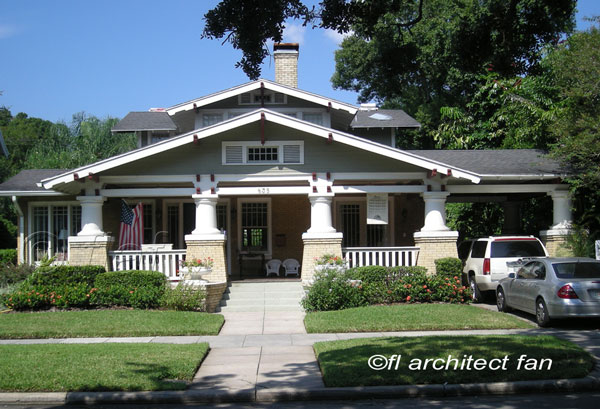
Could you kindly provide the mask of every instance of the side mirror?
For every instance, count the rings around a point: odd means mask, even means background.
[[[508,276],[508,278],[514,279],[516,277],[514,271],[513,273],[509,273]]]

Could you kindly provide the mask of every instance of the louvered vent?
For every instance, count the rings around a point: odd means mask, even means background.
[[[226,149],[225,154],[225,163],[228,164],[239,164],[243,163],[243,147],[241,146],[226,146],[225,149]]]
[[[301,162],[300,157],[300,145],[284,145],[283,148],[283,162],[286,163],[299,163]]]

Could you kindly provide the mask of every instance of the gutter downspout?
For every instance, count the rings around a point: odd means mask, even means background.
[[[19,264],[24,263],[24,245],[25,247],[24,238],[24,215],[22,210],[19,204],[18,205],[18,200],[17,196],[12,196],[12,201],[18,214],[19,218],[19,242],[20,244],[19,249],[18,262]]]

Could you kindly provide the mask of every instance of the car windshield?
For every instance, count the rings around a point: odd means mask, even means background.
[[[553,267],[557,277],[561,279],[595,279],[600,278],[600,262],[570,262],[566,263],[554,263]]]
[[[540,242],[536,240],[518,240],[513,241],[493,241],[490,253],[491,258],[529,257],[545,257],[545,252]]]

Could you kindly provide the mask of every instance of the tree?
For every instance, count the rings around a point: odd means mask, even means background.
[[[586,31],[574,34],[549,54],[548,59],[556,83],[560,90],[559,96],[562,100],[555,119],[549,128],[559,142],[553,147],[553,154],[570,168],[570,175],[567,180],[570,184],[574,194],[577,213],[582,226],[588,228],[592,239],[600,239],[600,68],[600,29],[595,26]],[[600,24],[600,17],[593,20]]]
[[[485,1],[465,0],[429,0],[424,2],[422,20],[409,30],[401,33],[383,19],[377,23],[370,37],[359,31],[342,42],[341,49],[336,52],[336,71],[332,79],[334,87],[360,92],[360,101],[375,100],[388,106],[402,108],[422,123],[422,148],[432,147],[430,132],[437,128],[440,118],[440,109],[445,106],[464,108],[471,100],[484,79],[481,74],[486,69],[493,70],[500,79],[536,73],[540,70],[539,62],[542,50],[548,44],[555,42],[561,34],[572,30],[575,1],[515,0],[489,0]]]

